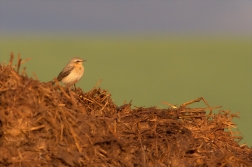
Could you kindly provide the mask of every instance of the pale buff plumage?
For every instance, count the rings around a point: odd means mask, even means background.
[[[74,84],[80,80],[83,75],[84,71],[84,67],[83,67],[82,63],[86,61],[81,59],[82,58],[74,57],[69,62],[60,73],[57,78],[58,81],[60,81],[67,86],[70,86]]]

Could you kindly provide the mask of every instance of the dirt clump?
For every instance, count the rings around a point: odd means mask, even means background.
[[[78,167],[85,166],[132,166],[189,167],[193,166],[202,167],[220,166],[225,167],[247,167],[252,166],[252,149],[247,146],[237,143],[242,139],[231,119],[238,116],[228,111],[219,110],[216,114],[212,112],[213,108],[208,105],[203,98],[187,102],[177,107],[168,104],[167,109],[159,109],[155,107],[132,107],[130,103],[118,106],[112,101],[110,93],[96,86],[88,92],[84,92],[79,88],[75,90],[68,90],[58,84],[40,82],[27,76],[24,69],[20,70],[22,61],[18,55],[18,64],[13,66],[13,53],[9,63],[0,65],[0,166],[14,167],[19,166],[27,167],[42,166]],[[189,105],[203,100],[206,104],[206,108],[190,108]]]

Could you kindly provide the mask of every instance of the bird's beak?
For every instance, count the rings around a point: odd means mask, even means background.
[[[82,60],[82,62],[86,62],[88,60]]]

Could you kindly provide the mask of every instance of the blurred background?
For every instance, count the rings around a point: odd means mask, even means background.
[[[244,138],[239,144],[245,143],[252,147],[252,16],[252,1],[232,1],[224,0],[198,1],[194,0],[180,1],[114,1],[110,0],[104,1],[34,1],[30,0],[14,1],[0,0],[0,63],[8,62],[10,51],[16,55],[20,53],[22,58],[32,58],[26,64],[28,76],[33,77],[33,71],[43,83],[49,81],[58,76],[57,75],[73,56],[77,56],[87,60],[85,64],[85,74],[77,85],[85,91],[92,89],[101,78],[102,80],[100,86],[110,92],[115,103],[119,105],[132,100],[133,106],[156,106],[160,108],[167,108],[162,101],[177,105],[203,96],[212,107],[221,105],[223,110],[229,110],[233,113],[240,112],[240,119],[234,120]],[[203,103],[191,105],[191,107],[206,107]]]

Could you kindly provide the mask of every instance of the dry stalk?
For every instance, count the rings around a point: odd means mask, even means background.
[[[110,93],[98,87],[100,80],[93,89],[85,93],[79,88],[74,92],[70,89],[66,90],[55,80],[55,85],[39,82],[37,75],[35,80],[26,76],[25,68],[20,72],[21,65],[24,61],[18,56],[17,65],[13,65],[14,53],[11,54],[9,63],[0,65],[0,166],[41,166],[67,166],[71,167],[92,166],[204,166],[237,166],[248,167],[252,166],[252,150],[246,145],[239,145],[239,141],[242,137],[232,120],[239,116],[228,111],[222,111],[212,114],[212,110],[219,107],[210,107],[203,97],[176,106],[163,101],[170,108],[164,109],[158,109],[154,107],[131,107],[131,103],[118,106],[114,104]],[[190,108],[189,105],[202,101],[206,104],[207,108]],[[206,114],[209,109],[210,113]]]

